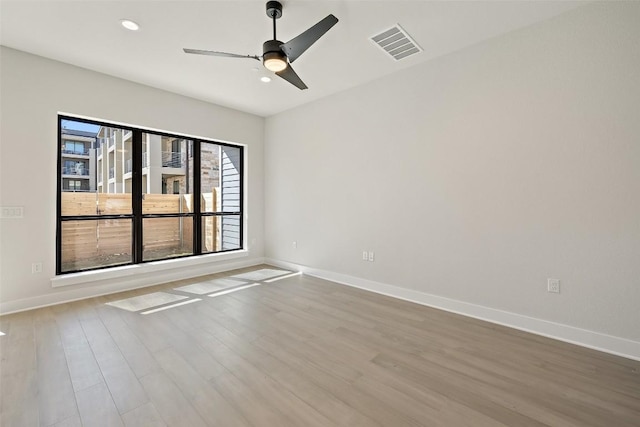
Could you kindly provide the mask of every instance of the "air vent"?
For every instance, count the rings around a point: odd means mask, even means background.
[[[397,24],[397,25],[371,38],[372,41],[397,61],[417,53],[422,50],[414,40]]]

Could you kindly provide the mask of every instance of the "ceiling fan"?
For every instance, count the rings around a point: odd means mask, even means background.
[[[224,52],[184,48],[184,53],[235,58],[262,60],[264,67],[295,86],[302,90],[308,88],[292,68],[291,64],[323,35],[339,21],[332,13],[287,43],[283,43],[276,38],[276,20],[282,16],[282,4],[277,1],[267,1],[266,6],[266,15],[273,20],[273,39],[263,42],[263,53],[262,57],[255,55],[244,55]]]

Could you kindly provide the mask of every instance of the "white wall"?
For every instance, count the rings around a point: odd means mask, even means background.
[[[640,23],[640,3],[591,4],[553,19],[267,119],[265,139],[266,257],[351,277],[451,299],[598,333],[630,340],[637,352],[640,339]],[[561,278],[562,294],[546,293],[546,278]],[[361,261],[362,249],[375,250],[375,262]]]
[[[246,232],[250,246],[249,255],[240,261],[245,264],[261,262],[263,254],[263,150],[264,118],[217,106],[3,47],[0,52],[1,129],[0,134],[0,206],[24,206],[24,219],[0,219],[0,298],[2,311],[12,310],[136,286],[173,277],[167,270],[152,279],[153,271],[161,267],[137,269],[147,272],[133,281],[131,271],[88,285],[80,284],[53,289],[49,280],[55,275],[57,113],[64,112],[174,132],[239,143],[247,145],[248,195],[246,210],[249,217]],[[231,264],[212,261],[196,271],[212,271],[239,263]],[[43,262],[43,273],[31,274],[31,262]],[[183,276],[194,271],[192,267],[177,270]]]

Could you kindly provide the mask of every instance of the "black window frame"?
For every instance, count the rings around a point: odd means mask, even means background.
[[[58,114],[57,184],[56,207],[56,275],[63,275],[89,271],[103,270],[132,265],[194,257],[195,256],[234,252],[244,250],[244,231],[245,151],[243,145],[180,134],[147,129],[140,127],[91,119],[86,119],[62,114]],[[62,216],[63,171],[62,160],[64,143],[62,121],[73,121],[119,129],[132,132],[132,214],[107,214]],[[142,134],[151,134],[165,137],[191,141],[188,145],[187,162],[190,153],[193,157],[193,213],[179,213],[143,214],[142,203],[143,198],[142,185]],[[111,219],[117,220],[126,219],[132,220],[131,253],[131,262],[83,269],[62,271],[62,223],[68,221],[93,221]],[[201,212],[201,148],[203,143],[229,147],[239,150],[239,211]],[[193,219],[193,253],[159,259],[143,260],[143,220],[147,218],[171,218],[174,217],[188,217]],[[202,251],[202,218],[214,216],[238,216],[239,226],[239,244],[237,248],[214,251]]]

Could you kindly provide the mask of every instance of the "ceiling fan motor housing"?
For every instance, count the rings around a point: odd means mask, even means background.
[[[269,40],[263,43],[263,64],[269,69],[273,70],[266,62],[277,61],[281,63],[278,71],[285,68],[288,62],[286,56],[281,48],[282,42],[278,40]]]

